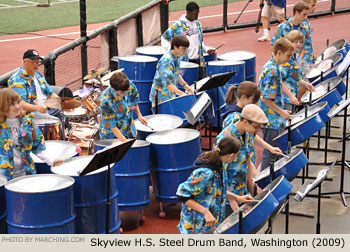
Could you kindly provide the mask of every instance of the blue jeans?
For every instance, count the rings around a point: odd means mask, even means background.
[[[281,134],[284,130],[284,128],[275,129],[265,128],[261,128],[263,137],[263,140],[272,146],[277,147],[278,147],[277,143],[274,141],[272,140],[276,137]],[[275,160],[277,160],[277,155],[271,153],[269,150],[265,149],[263,151],[261,165],[260,171],[264,170],[265,169],[270,166],[270,161],[274,159]]]

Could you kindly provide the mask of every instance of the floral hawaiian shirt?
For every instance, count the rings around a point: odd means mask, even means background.
[[[304,27],[305,28],[301,30],[305,38],[303,48],[305,51],[305,53],[302,60],[304,61],[304,64],[310,65],[315,63],[315,57],[313,49],[312,42],[311,28],[310,23],[308,19],[306,19],[303,23],[302,27]]]

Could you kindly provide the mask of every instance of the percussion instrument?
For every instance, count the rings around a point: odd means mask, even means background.
[[[218,126],[218,118],[217,120],[218,115],[217,113],[218,105],[219,105],[221,113],[224,113],[226,110],[226,105],[225,96],[226,96],[225,92],[225,88],[223,88],[222,86],[218,88],[219,94],[219,102],[218,99],[217,90],[216,88],[210,89],[205,91],[209,96],[213,103],[215,116],[213,117],[212,124],[213,127],[221,127],[221,121]]]
[[[4,186],[7,182],[7,178],[5,176],[1,175],[0,176],[0,234],[5,234],[6,232],[5,220],[6,218],[6,205],[5,190]]]
[[[294,146],[306,140],[310,137],[315,133],[324,127],[325,127],[325,124],[322,118],[319,113],[315,113],[302,121],[290,127],[290,136],[291,146]],[[274,142],[275,140],[278,146],[282,151],[286,151],[288,148],[288,129],[285,130],[285,131],[273,139]]]
[[[317,62],[324,60],[336,53],[341,53],[343,56],[344,59],[350,49],[350,45],[347,43],[345,39],[339,39],[328,46],[321,52],[317,58]]]
[[[272,182],[262,189],[270,191],[280,204],[281,203],[282,203],[284,199],[288,196],[291,191],[293,187],[293,185],[286,179],[284,175],[279,175],[281,176],[276,177]]]
[[[86,109],[82,106],[74,109],[66,110],[63,111],[64,116],[71,122],[76,122],[81,123],[85,121],[88,121],[89,119],[88,113]]]
[[[167,51],[161,46],[144,46],[136,48],[136,54],[139,55],[149,56],[157,58],[159,60]]]
[[[180,61],[180,74],[185,81],[190,85],[191,85],[196,81],[198,80],[199,64],[193,63],[192,62]],[[182,86],[180,85],[179,89],[183,90]]]
[[[217,59],[217,54],[215,50],[215,53],[210,55],[207,53],[205,53],[203,54],[205,62],[216,61]],[[207,46],[208,51],[210,49],[214,49],[218,50],[220,48],[217,48],[217,49],[213,47]]]
[[[110,86],[110,82],[109,81],[113,74],[119,72],[121,72],[125,69],[121,68],[111,72],[109,72],[105,75],[100,78],[101,81],[103,86],[106,87]]]
[[[317,112],[322,119],[325,124],[330,118],[329,119],[328,114],[330,110],[330,108],[327,101],[323,101],[315,104],[311,106],[307,106],[298,112],[299,113],[293,114],[291,115],[290,124],[292,126],[306,119],[307,117],[316,114]],[[307,116],[304,114],[307,113]]]
[[[78,175],[89,163],[93,158],[92,154],[87,156],[74,157],[69,161],[59,166],[51,167],[51,172],[55,174],[67,175],[73,177],[75,181],[74,186],[74,206],[76,213],[76,233],[99,234],[105,233],[106,221],[107,185],[108,170],[107,166],[104,167],[89,173],[83,176]],[[118,193],[115,176],[110,176],[110,228],[109,233],[119,233],[121,222],[119,218],[118,202],[117,204]]]
[[[158,201],[166,203],[175,203],[179,202],[176,193],[178,186],[188,178],[194,169],[193,163],[201,153],[200,138],[200,132],[193,129],[183,128],[175,129],[153,133],[146,138],[147,142],[151,143],[151,153],[150,164],[154,196]]]
[[[147,208],[150,201],[149,196],[150,174],[149,159],[150,161],[150,143],[143,140],[136,140],[129,151],[126,154],[120,161],[114,164],[113,169],[115,173],[117,188],[120,194],[119,193],[118,203],[119,211],[132,211]],[[117,139],[108,139],[106,140],[99,140],[95,142],[95,152],[113,144],[118,144],[123,143]]]
[[[225,95],[230,85],[238,85],[245,80],[245,62],[243,61],[230,61],[222,60],[220,61],[216,61],[208,62],[208,73],[213,74],[229,72],[236,72],[236,74],[221,88],[224,88],[224,93]]]
[[[58,140],[47,140],[49,141],[45,141],[46,150],[48,154],[53,160],[58,158],[64,160],[75,156],[79,154],[77,151],[77,145],[71,142],[64,141]],[[37,174],[50,173],[51,173],[50,168],[51,167],[45,163],[47,162],[42,161],[38,156],[32,153],[30,154],[35,164]]]
[[[81,102],[73,98],[65,97],[59,97],[57,98],[53,98],[45,100],[44,105],[50,108],[64,110],[69,109],[73,109],[81,106],[82,104]]]
[[[75,233],[75,220],[76,216],[73,205],[73,189],[74,179],[68,176],[53,174],[37,174],[39,175],[22,176],[9,181],[5,186],[6,194],[8,234],[71,234]]]
[[[100,112],[100,97],[102,93],[101,90],[97,89],[94,89],[91,91],[82,98],[81,99],[82,104],[91,116],[94,116],[99,114]]]
[[[77,124],[73,123],[72,127],[67,136],[67,141],[74,143],[82,149],[82,154],[86,154],[90,155],[94,153],[94,144],[95,140],[99,140],[99,134],[98,129],[96,126],[92,126],[85,124]]]
[[[188,123],[186,118],[183,112],[187,113],[196,100],[196,96],[193,94],[189,95],[185,95],[176,97],[172,99],[170,99],[159,104],[158,105],[158,113],[161,114],[167,114],[174,115],[179,117],[183,120],[183,124],[187,124]]]
[[[292,181],[298,175],[299,171],[307,165],[309,161],[305,155],[302,150],[293,150],[287,157],[283,157],[274,163],[274,174],[276,178],[282,175],[289,181]],[[255,183],[257,183],[261,188],[265,188],[270,182],[270,167],[267,168],[260,172],[254,179]]]
[[[83,80],[88,80],[96,78],[101,75],[101,74],[107,70],[108,69],[103,67],[101,68],[95,69],[91,69],[91,72],[85,76],[84,75]]]
[[[258,232],[261,227],[263,226],[267,219],[273,212],[279,204],[277,200],[270,191],[266,190],[259,194],[254,197],[254,202],[250,203],[243,204],[238,210],[234,212],[225,219],[217,228],[214,233],[219,234],[239,234],[239,211],[241,211],[243,215],[242,222],[242,234],[250,234]]]
[[[315,90],[311,93],[311,103],[313,104],[324,101],[327,101],[330,108],[331,108],[342,100],[342,95],[344,95],[346,91],[346,87],[344,83],[341,78],[342,77],[337,76],[329,79],[315,86]],[[310,93],[308,90],[301,98],[301,102],[304,103],[309,103],[310,99]]]
[[[73,96],[80,99],[81,98],[82,98],[87,94],[93,90],[93,88],[84,88],[77,90],[73,92]]]
[[[254,52],[246,51],[230,51],[232,52],[227,52],[219,55],[218,58],[219,60],[240,61],[244,61],[245,63],[245,80],[249,81],[256,82],[256,55]]]
[[[143,125],[137,118],[134,122],[137,130],[137,139],[144,140],[145,140],[147,136],[153,133],[168,130],[177,128],[181,127],[183,123],[183,119],[177,116],[165,114],[155,114],[153,115],[144,116],[148,123],[149,128],[145,125]]]
[[[339,75],[338,73],[338,69],[339,65],[342,60],[343,56],[339,53],[337,53],[332,55],[328,58],[314,65],[306,75],[306,78],[314,85],[318,85],[321,81],[321,73],[323,73],[323,80],[327,80],[328,79]]]
[[[52,117],[34,117],[33,120],[37,127],[39,128],[43,135],[45,140],[63,140],[63,128],[61,122],[58,118]]]
[[[141,55],[133,55],[129,56],[123,56],[118,58],[119,64],[119,68],[124,68],[124,72],[128,77],[131,80],[136,84],[134,81],[137,80],[149,81],[153,81],[154,76],[158,59],[154,57]]]

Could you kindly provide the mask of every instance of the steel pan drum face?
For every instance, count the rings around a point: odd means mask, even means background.
[[[54,174],[41,174],[19,177],[12,180],[5,185],[6,191],[6,200],[8,212],[7,219],[9,233],[29,233],[33,234],[38,233],[46,234],[57,233],[75,233],[75,213],[73,205],[73,187],[74,181],[71,177]]]
[[[336,41],[323,50],[319,55],[317,59],[317,61],[320,61],[329,57],[338,52],[342,53],[344,56],[344,58],[346,54],[349,50],[349,46],[345,39],[341,39]]]
[[[183,119],[177,116],[164,114],[156,114],[154,115],[144,116],[148,123],[148,127],[144,125],[137,119],[134,122],[138,133],[136,138],[144,140],[148,135],[153,133],[172,129],[179,128],[183,123]]]
[[[194,140],[194,139],[198,138],[200,134],[199,131],[194,130],[190,129],[172,129],[174,130],[169,130],[155,133],[150,135],[146,138],[146,141],[150,142],[152,144],[165,145],[183,143]]]
[[[292,181],[297,175],[302,168],[308,163],[308,160],[302,150],[294,150],[289,154],[287,155],[291,158],[283,157],[274,163],[274,173],[275,177],[277,177],[283,175],[288,181]],[[258,187],[265,188],[270,182],[270,167],[267,167],[267,168],[260,172],[254,179],[254,181],[260,186]]]
[[[219,73],[232,72],[236,72],[236,74],[222,87],[226,90],[224,91],[226,95],[226,93],[229,87],[229,85],[233,84],[234,85],[238,85],[245,80],[245,62],[243,61],[234,61],[223,60],[219,61],[216,61],[208,62],[208,73],[216,74]]]
[[[242,232],[245,234],[256,233],[259,229],[264,223],[264,222],[279,204],[270,191],[266,190],[259,194],[254,197],[254,200],[260,201],[247,204],[245,204],[240,207],[240,211],[243,211],[243,228]],[[216,230],[215,233],[220,234],[239,234],[239,211],[235,211],[222,222]]]
[[[106,184],[107,180],[107,172],[108,166],[106,166],[82,176],[78,175],[88,164],[92,159],[93,155],[86,156],[74,157],[71,161],[55,167],[51,167],[51,172],[58,174],[67,175],[73,177],[75,181],[74,188],[74,205],[77,213],[76,224],[77,233],[105,233],[105,221],[107,188]],[[117,201],[118,192],[116,184],[116,180],[115,176],[110,176],[110,233],[119,232],[119,229],[121,222],[119,218],[119,213]]]
[[[325,100],[329,101],[328,102],[329,107],[331,108],[342,100],[341,96],[344,95],[346,87],[341,78],[341,77],[337,76],[329,79],[315,86],[315,91],[311,92],[312,103],[316,103]],[[333,97],[328,95],[334,90],[335,89],[337,89],[337,91],[340,96],[340,100],[336,99],[331,99],[332,100],[327,99],[327,95],[330,99]],[[310,92],[308,91],[301,97],[301,102],[305,103],[309,103],[310,97]],[[328,89],[328,85],[329,87],[329,92]]]
[[[78,108],[68,110],[64,110],[63,113],[66,118],[68,118],[68,120],[72,122],[76,122],[80,123],[88,120],[89,118],[88,113],[86,109],[82,107],[78,107]]]
[[[136,54],[141,55],[156,57],[159,60],[167,51],[161,46],[144,46],[136,48]]]
[[[118,58],[119,64],[119,68],[124,68],[123,72],[127,75],[130,80],[147,80],[151,81],[153,80],[156,69],[157,61],[158,63],[158,58],[149,56],[139,55],[132,55],[130,56],[126,56],[120,57]]]
[[[322,101],[324,102],[317,103],[307,108],[307,117],[311,116],[317,113],[319,113],[321,116],[325,124],[329,120],[328,113],[330,111],[330,107],[328,105],[327,101]],[[294,125],[306,119],[305,114],[305,108],[304,108],[298,112],[299,113],[294,114],[291,120],[291,125]]]
[[[1,175],[0,176],[0,234],[5,234],[6,229],[5,227],[6,209],[5,188],[4,186],[7,182],[7,178],[5,176]]]
[[[310,81],[311,82],[321,75],[321,72],[323,72],[324,76],[327,75],[329,70],[333,67],[337,66],[341,61],[343,57],[340,53],[335,53],[337,54],[334,54],[328,58],[323,60],[316,64],[310,70],[310,71],[306,76]]]

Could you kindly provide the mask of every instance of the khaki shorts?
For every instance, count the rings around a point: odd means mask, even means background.
[[[279,7],[272,4],[271,5],[271,16],[275,16],[279,21],[284,21],[285,14],[284,13],[284,8]],[[268,5],[265,1],[262,11],[262,16],[267,17],[268,17]]]

